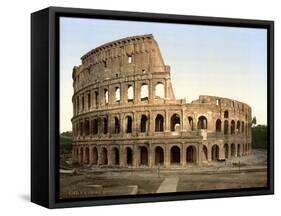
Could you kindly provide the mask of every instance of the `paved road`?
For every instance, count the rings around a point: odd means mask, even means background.
[[[157,193],[174,192],[176,192],[178,181],[179,181],[179,177],[169,177],[165,178],[159,187],[157,191]]]

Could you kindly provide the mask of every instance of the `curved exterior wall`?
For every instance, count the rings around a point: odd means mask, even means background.
[[[188,103],[184,100],[177,100],[174,95],[170,77],[170,67],[164,63],[157,43],[152,35],[141,35],[122,39],[105,44],[90,51],[81,58],[83,64],[73,69],[73,82],[74,94],[72,99],[73,105],[73,161],[82,164],[87,164],[100,167],[152,167],[160,165],[164,167],[177,166],[187,166],[191,164],[201,164],[211,161],[251,154],[251,108],[247,104],[230,99],[211,96],[200,96],[198,100]]]

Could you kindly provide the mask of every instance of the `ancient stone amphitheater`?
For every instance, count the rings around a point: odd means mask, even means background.
[[[100,46],[90,51],[81,57],[82,64],[73,68],[73,82],[74,94],[72,99],[74,115],[72,119],[73,129],[73,161],[77,163],[100,167],[131,167],[135,168],[146,167],[173,167],[177,166],[186,167],[190,165],[200,165],[214,161],[243,156],[251,153],[251,108],[246,104],[235,100],[213,96],[202,96],[188,104],[184,99],[176,99],[171,82],[170,68],[164,62],[158,45],[152,34],[124,38]]]

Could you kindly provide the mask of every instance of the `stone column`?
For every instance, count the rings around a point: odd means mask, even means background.
[[[83,164],[86,164],[86,147],[83,147]]]
[[[181,111],[181,130],[182,132],[186,132],[187,130],[187,125],[186,127],[187,120],[186,119],[184,107]]]
[[[164,123],[164,131],[166,132],[170,132],[170,121],[169,114],[168,110],[165,110]]]
[[[113,153],[111,148],[110,148],[108,144],[106,148],[107,148],[107,155],[108,165],[112,165],[113,164],[112,157],[112,153]]]
[[[134,94],[134,104],[136,104],[140,103],[140,98],[141,94],[140,96],[141,86],[141,81],[135,81],[133,86]]]
[[[196,163],[199,165],[203,164],[202,163],[202,155],[204,154],[203,149],[203,143],[197,143],[196,154],[197,154],[196,157]]]
[[[93,163],[93,152],[92,147],[89,146],[88,149],[89,147],[89,164],[92,165]]]
[[[121,167],[125,167],[126,165],[126,158],[127,160],[126,155],[126,148],[124,146],[120,145],[119,155],[120,165]]]
[[[148,133],[150,136],[154,134],[153,133],[155,132],[155,123],[154,125],[156,116],[152,113],[150,111],[148,122],[149,120],[149,133]]]
[[[139,167],[139,160],[140,162],[139,158],[140,152],[139,154],[139,149],[138,145],[134,144],[133,149],[133,162],[132,160],[133,164],[133,167]]]
[[[152,80],[149,80],[148,87],[149,93],[148,91],[149,99],[149,103],[154,103],[154,94],[155,96],[154,89],[154,84]]]
[[[153,164],[154,160],[153,160],[155,155],[153,153],[152,144],[150,143],[147,150],[148,150],[148,166],[151,168],[152,167],[154,163]]]
[[[167,99],[168,97],[168,89],[167,78],[165,78],[164,83],[164,98]]]
[[[208,162],[212,161],[212,146],[210,145],[206,145],[208,146],[208,150],[207,148],[208,152],[207,151],[208,154]]]
[[[225,159],[224,148],[224,144],[222,143],[223,144],[218,144],[219,148],[219,159]]]
[[[181,147],[181,166],[185,166],[186,164],[186,153],[185,146],[182,142]]]
[[[122,137],[123,137],[125,132],[124,129],[125,120],[124,117],[124,113],[120,113],[120,117],[119,121],[120,125],[120,134],[119,132],[121,138]]]
[[[164,152],[165,156],[164,161],[165,167],[170,167],[170,150],[169,145],[168,147],[166,143],[165,145],[165,150],[164,148],[165,152],[165,154]]]
[[[136,112],[133,112],[133,125],[132,136],[137,136],[137,135],[140,130],[139,127],[140,129],[140,121],[138,113],[137,115]]]
[[[128,99],[128,84],[126,83],[121,83],[120,88],[120,104],[123,105],[127,103]]]

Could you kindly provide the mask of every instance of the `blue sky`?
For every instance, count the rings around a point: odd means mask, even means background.
[[[98,46],[111,41],[125,37],[142,34],[152,34],[158,43],[164,60],[166,65],[171,65],[171,75],[174,91],[177,98],[186,98],[188,102],[197,99],[199,95],[211,95],[225,97],[239,100],[248,104],[252,107],[253,116],[257,116],[257,124],[267,124],[267,98],[266,94],[267,72],[267,33],[265,29],[226,27],[158,23],[127,21],[121,21],[94,19],[70,18],[61,18],[60,23],[60,122],[60,131],[71,130],[72,105],[71,98],[73,93],[71,76],[73,66],[81,64],[80,57],[92,49]]]

